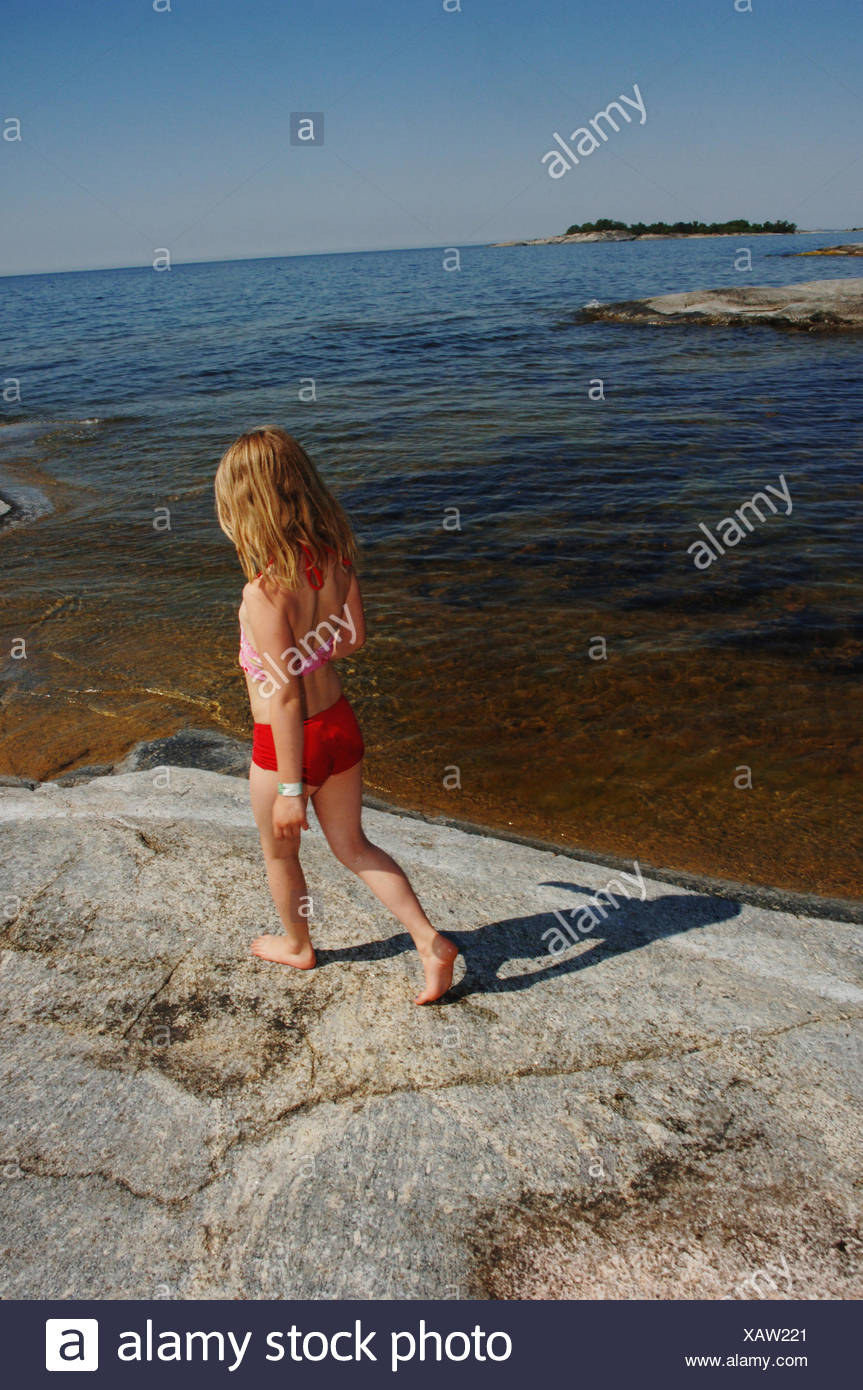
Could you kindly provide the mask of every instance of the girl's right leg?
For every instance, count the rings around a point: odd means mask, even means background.
[[[277,791],[278,773],[264,769],[252,762],[249,777],[251,804],[260,835],[270,891],[284,928],[284,934],[266,934],[255,938],[251,945],[252,952],[263,958],[302,969],[312,968],[316,963],[315,953],[310,940],[307,920],[309,903],[307,883],[299,860],[300,834],[297,830],[296,840],[276,840],[272,832],[272,810]]]
[[[361,825],[362,764],[362,760],[342,773],[331,774],[313,795],[314,808],[323,832],[336,858],[359,876],[411,934],[423,963],[427,988],[414,1000],[417,1004],[433,1002],[451,987],[454,962],[459,952],[456,944],[435,929],[424,912],[404,871],[390,855],[367,839]]]

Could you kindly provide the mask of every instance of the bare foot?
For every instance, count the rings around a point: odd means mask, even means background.
[[[291,966],[301,970],[308,970],[316,966],[316,955],[311,943],[297,951],[291,950],[287,935],[265,934],[254,939],[251,945],[252,953],[264,959]]]
[[[429,953],[422,953],[421,957],[425,974],[426,988],[414,1001],[418,1005],[432,1002],[443,996],[451,988],[454,964],[460,950],[453,941],[439,932],[433,937]]]

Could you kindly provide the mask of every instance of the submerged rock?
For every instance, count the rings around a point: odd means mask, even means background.
[[[746,323],[761,323],[813,332],[863,328],[863,278],[845,278],[805,282],[781,287],[735,287],[681,292],[640,299],[584,307],[578,312],[581,320],[664,324],[697,323],[724,326]]]
[[[333,858],[311,810],[302,842],[319,967],[303,974],[252,957],[251,938],[278,929],[245,786],[235,777],[175,766],[94,779],[76,787],[18,782],[0,789],[4,844],[0,1083],[5,1298],[26,1299],[852,1298],[861,1296],[859,1137],[863,927],[663,883],[630,865],[612,902],[620,871],[557,853],[367,808],[366,832],[404,865],[432,919],[463,948],[449,1001],[435,1008],[413,1006],[420,968],[409,937],[359,880]],[[605,904],[594,925],[583,921],[590,903]]]
[[[251,755],[251,742],[236,739],[212,729],[185,728],[168,737],[140,742],[111,770],[121,773],[150,769],[168,765],[176,767],[190,767],[244,777],[248,775]]]

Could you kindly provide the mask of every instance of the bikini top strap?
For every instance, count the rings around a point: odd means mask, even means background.
[[[305,554],[307,559],[307,576],[313,588],[320,590],[324,583],[324,578],[319,568],[314,562],[314,558],[305,543],[300,542],[301,547]],[[314,583],[311,577],[312,573],[316,575],[320,582]]]
[[[310,578],[310,582],[315,589],[322,589],[324,582],[324,578],[319,568],[314,562],[314,558],[305,543],[299,542],[306,556],[307,560],[307,574]],[[349,558],[340,557],[342,562],[347,568],[351,568],[351,562]],[[325,549],[335,556],[337,556],[337,552],[331,547],[325,544]],[[319,581],[318,583],[313,583],[311,576],[312,572],[316,575]]]
[[[351,560],[347,557],[338,557],[343,565],[348,568],[351,568]],[[337,551],[335,551],[332,547],[326,546],[332,555],[337,555]]]

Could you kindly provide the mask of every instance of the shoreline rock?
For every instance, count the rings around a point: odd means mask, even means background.
[[[795,256],[863,256],[863,242],[861,242],[796,252],[786,253]]]
[[[579,319],[589,322],[600,321],[657,324],[697,323],[719,326],[754,323],[772,324],[778,327],[812,332],[863,329],[863,278],[850,278],[810,281],[779,287],[734,287],[680,292],[621,302],[584,305],[579,312]]]
[[[37,779],[0,774],[0,787],[24,787],[34,790],[41,785],[68,788],[82,785],[96,778],[173,766],[213,772],[247,780],[252,748],[251,741],[237,739],[212,729],[187,727],[170,736],[137,742],[123,758],[114,764],[85,765],[40,783]],[[756,906],[863,924],[863,902],[778,888],[768,884],[749,883],[655,865],[642,860],[643,870],[658,881],[696,892],[705,892],[729,897]],[[627,868],[630,863],[611,853],[597,853],[585,846],[571,846],[476,822],[443,815],[430,816],[418,809],[399,805],[365,792],[362,806],[435,826],[447,826],[466,834],[486,837],[597,865],[615,871]]]
[[[492,247],[500,247],[538,245],[549,245],[587,242],[614,241],[630,241],[639,239],[636,234],[623,231],[604,231],[591,233],[578,233],[569,235],[563,234],[550,237],[492,243]]]
[[[333,858],[316,823],[303,841],[319,967],[291,973],[249,955],[252,935],[276,928],[246,789],[234,776],[171,766],[167,779],[139,770],[67,788],[52,783],[0,789],[4,842],[2,1122],[6,1298],[399,1298],[747,1298],[740,1284],[770,1266],[779,1298],[860,1297],[856,1095],[860,1086],[863,927],[749,907],[637,877],[597,924],[552,956],[548,936],[610,888],[610,872],[587,862],[367,809],[367,831],[404,865],[431,917],[463,947],[455,986],[445,1006],[421,1010],[411,1004],[419,967],[408,936],[354,876]]]

